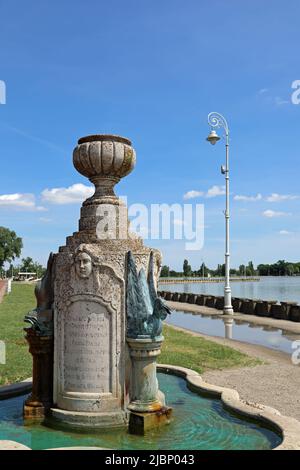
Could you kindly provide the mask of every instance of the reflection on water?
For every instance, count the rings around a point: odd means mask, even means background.
[[[250,282],[237,282],[235,281],[231,283],[232,295],[238,297],[268,300],[287,301],[296,301],[300,303],[300,277],[289,277],[285,276],[279,277],[273,277],[261,277],[260,281]],[[199,294],[223,295],[224,291],[224,284],[211,282],[207,283],[160,284],[159,288],[166,291],[192,293]]]
[[[197,332],[213,336],[218,336],[259,345],[291,354],[293,351],[292,346],[292,342],[300,339],[300,335],[287,332],[272,327],[253,324],[243,320],[237,320],[230,318],[221,316],[211,316],[188,313],[177,311],[173,311],[166,321],[167,323],[182,327]]]

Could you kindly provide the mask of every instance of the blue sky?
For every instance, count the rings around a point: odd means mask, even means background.
[[[185,203],[184,195],[190,191],[205,193],[187,202],[205,204],[205,245],[200,252],[185,252],[182,241],[145,241],[162,249],[165,263],[179,270],[186,256],[196,269],[203,259],[210,267],[223,262],[224,242],[224,195],[207,198],[204,194],[214,186],[222,187],[224,181],[219,169],[224,160],[224,147],[220,143],[213,148],[204,140],[208,133],[207,113],[217,110],[226,116],[231,130],[231,249],[233,266],[248,262],[274,262],[280,259],[299,260],[300,227],[299,222],[299,143],[300,105],[291,104],[292,82],[300,78],[298,55],[300,5],[298,1],[263,1],[213,0],[209,2],[169,0],[54,1],[12,1],[0,1],[0,79],[6,82],[6,105],[0,105],[0,155],[1,161],[0,224],[15,230],[24,240],[23,255],[45,262],[50,251],[55,251],[77,227],[80,207],[80,194],[71,193],[72,204],[48,199],[53,188],[68,188],[75,184],[91,185],[72,167],[72,151],[79,137],[95,133],[114,133],[130,138],[137,152],[137,169],[117,186],[117,193],[128,197],[128,203]]]

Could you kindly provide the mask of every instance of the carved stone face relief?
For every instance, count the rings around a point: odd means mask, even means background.
[[[86,279],[89,277],[92,272],[92,268],[93,268],[92,264],[92,260],[89,254],[84,252],[80,252],[77,256],[75,260],[75,267],[77,276],[81,278]]]

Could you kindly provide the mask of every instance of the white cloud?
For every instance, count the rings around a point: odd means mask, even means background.
[[[220,186],[214,185],[205,192],[201,191],[192,190],[185,193],[183,197],[185,200],[194,198],[199,197],[201,197],[210,198],[226,194],[225,193],[225,186]]]
[[[43,201],[50,202],[48,203],[63,205],[64,204],[81,203],[86,199],[94,194],[94,188],[90,186],[87,186],[83,184],[79,183],[80,184],[75,184],[67,188],[60,188],[46,189],[42,191],[42,197]]]
[[[281,235],[288,235],[292,234],[292,232],[285,230],[280,230],[279,233]]]
[[[234,196],[234,200],[241,201],[250,202],[254,202],[262,199],[262,195],[259,193],[255,196],[250,196],[240,195],[236,195]]]
[[[16,193],[10,194],[0,195],[0,207],[4,207],[14,209],[20,210],[37,211],[43,211],[48,210],[41,206],[37,206],[36,203],[34,194],[29,194]]]
[[[260,95],[268,92],[268,89],[267,88],[264,88],[260,89],[258,93],[260,94]]]
[[[204,195],[204,193],[200,191],[191,190],[184,194],[183,198],[186,200],[202,196]]]
[[[271,202],[279,202],[287,200],[294,200],[299,198],[299,196],[295,195],[281,195],[277,193],[272,193],[271,196],[266,197],[266,201]]]
[[[281,217],[291,215],[291,213],[276,211],[271,210],[267,210],[263,212],[262,215],[268,218],[269,218]]]
[[[51,218],[41,217],[40,216],[39,220],[44,223],[48,223],[52,222],[52,219]]]
[[[277,96],[274,99],[275,103],[277,106],[281,106],[287,104],[291,103],[290,102],[289,100],[282,99],[281,97]]]
[[[205,196],[207,198],[215,197],[217,196],[224,195],[225,193],[225,186],[220,186],[214,185],[208,190]]]

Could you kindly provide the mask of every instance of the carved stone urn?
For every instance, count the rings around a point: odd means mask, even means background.
[[[123,137],[112,135],[92,135],[78,139],[78,143],[73,152],[73,163],[78,172],[90,179],[93,184],[95,184],[96,190],[95,194],[93,198],[100,196],[115,196],[113,189],[114,185],[123,177],[129,174],[135,166],[136,158],[135,152],[131,145],[131,141]]]
[[[129,139],[123,137],[112,135],[92,135],[78,139],[78,143],[73,152],[73,164],[77,171],[89,179],[95,186],[95,194],[84,202],[81,211],[81,216],[79,229],[95,233],[97,225],[101,219],[102,215],[99,210],[99,205],[109,205],[120,206],[120,210],[122,214],[116,216],[118,226],[120,219],[125,226],[125,237],[127,233],[127,212],[122,201],[114,194],[114,187],[119,181],[133,170],[136,160],[136,155]]]

